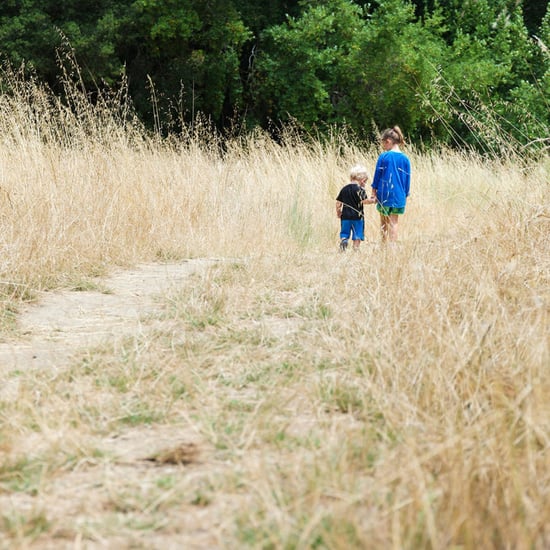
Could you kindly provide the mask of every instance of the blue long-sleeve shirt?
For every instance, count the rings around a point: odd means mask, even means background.
[[[382,152],[378,158],[371,187],[376,190],[377,201],[383,206],[400,208],[405,207],[407,198],[410,191],[410,180],[411,170],[409,158],[405,154],[400,151],[390,151]]]

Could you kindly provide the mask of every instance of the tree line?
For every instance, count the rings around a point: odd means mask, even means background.
[[[6,64],[22,66],[61,95],[60,68],[69,55],[79,65],[79,76],[93,98],[94,91],[120,86],[124,81],[136,113],[147,124],[161,132],[174,131],[204,115],[221,130],[260,127],[272,130],[290,122],[308,131],[324,133],[344,126],[361,138],[368,138],[379,128],[399,123],[414,142],[480,146],[514,141],[522,147],[548,148],[550,121],[550,9],[547,2],[528,0],[273,0],[267,3],[262,0],[4,0],[0,5],[0,52]]]

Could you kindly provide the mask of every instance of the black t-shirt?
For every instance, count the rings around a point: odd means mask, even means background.
[[[335,199],[343,204],[341,219],[354,220],[363,218],[363,206],[362,201],[368,198],[365,189],[356,183],[349,183],[342,188]]]

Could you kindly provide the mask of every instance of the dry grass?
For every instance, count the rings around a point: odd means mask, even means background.
[[[368,211],[367,241],[358,254],[338,254],[334,197],[356,161],[373,167],[377,154],[336,140],[324,145],[292,141],[277,145],[261,134],[229,142],[222,154],[215,143],[202,138],[167,144],[115,130],[107,136],[108,116],[100,136],[95,129],[68,132],[75,141],[61,142],[58,130],[46,139],[24,104],[10,110],[22,117],[0,119],[0,232],[4,337],[14,337],[14,315],[20,303],[45,288],[85,286],[114,266],[155,259],[168,260],[207,256],[225,259],[164,297],[164,315],[147,331],[76,352],[72,367],[48,371],[35,365],[14,372],[0,367],[0,384],[18,378],[18,399],[0,402],[0,547],[225,548],[547,548],[550,544],[550,406],[549,395],[550,222],[548,158],[527,167],[507,160],[487,162],[471,154],[410,152],[414,169],[413,194],[401,226],[401,243],[390,248],[379,245],[374,208]]]

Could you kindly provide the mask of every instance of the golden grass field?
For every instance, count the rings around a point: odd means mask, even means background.
[[[334,198],[353,164],[361,161],[372,171],[378,152],[337,138],[322,144],[291,138],[277,144],[261,133],[226,142],[222,153],[214,139],[193,138],[163,142],[115,125],[107,118],[49,120],[39,92],[32,88],[32,101],[1,99],[0,145],[1,339],[8,344],[25,338],[17,323],[21,308],[47,291],[98,289],[114,268],[130,269],[138,263],[208,260],[207,268],[191,273],[176,287],[158,296],[160,310],[145,319],[139,332],[74,350],[70,363],[55,367],[30,362],[11,369],[0,364],[0,387],[18,379],[16,398],[0,400],[0,548],[461,549],[547,549],[550,545],[550,160],[489,159],[445,149],[427,154],[408,147],[413,169],[412,192],[395,247],[380,244],[375,207],[367,207],[366,239],[358,253],[339,254]],[[150,453],[131,453],[139,441],[151,446]]]

